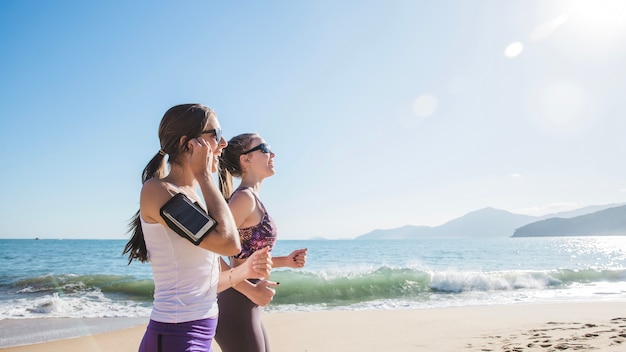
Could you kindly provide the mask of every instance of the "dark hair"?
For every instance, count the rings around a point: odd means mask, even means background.
[[[241,177],[242,172],[240,160],[242,153],[248,149],[253,139],[260,136],[255,133],[245,133],[236,136],[230,139],[227,146],[223,149],[220,157],[219,158],[219,182],[220,190],[224,198],[228,200],[232,194],[233,190],[233,177]]]
[[[167,166],[165,159],[166,153],[170,164],[181,164],[181,154],[187,151],[187,143],[190,139],[199,137],[206,126],[210,117],[215,114],[211,109],[200,104],[182,104],[170,108],[164,115],[160,123],[158,133],[161,148],[148,163],[142,173],[142,184],[152,178],[162,178],[166,176]],[[140,220],[140,210],[138,210],[129,222],[129,232],[132,236],[125,246],[123,253],[129,255],[129,265],[134,259],[144,262],[149,260]],[[181,144],[181,139],[184,135],[186,139]]]

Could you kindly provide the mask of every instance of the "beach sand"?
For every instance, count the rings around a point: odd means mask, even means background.
[[[591,303],[569,303],[525,304],[412,310],[338,311],[267,313],[263,317],[270,337],[273,352],[303,352],[412,351],[506,351],[512,352],[533,351],[626,351],[626,303],[612,302],[595,302]],[[145,329],[145,323],[136,327],[75,338],[1,349],[2,351],[19,352],[113,351],[118,352],[135,352]],[[214,351],[220,352],[219,346],[215,346]]]

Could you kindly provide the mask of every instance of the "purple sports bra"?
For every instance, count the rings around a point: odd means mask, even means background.
[[[238,229],[241,243],[242,251],[233,257],[240,259],[244,259],[248,257],[258,250],[269,246],[272,250],[277,238],[277,227],[273,220],[269,215],[265,207],[255,193],[251,191],[263,211],[263,215],[259,224],[249,227]],[[239,187],[233,193],[233,194],[238,191],[248,189]]]

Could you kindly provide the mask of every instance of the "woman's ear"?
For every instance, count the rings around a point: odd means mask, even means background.
[[[185,151],[185,152],[189,150],[189,146],[188,145],[189,141],[186,135],[184,135],[180,137],[179,142],[179,146],[180,150]]]
[[[241,154],[239,158],[240,160],[240,165],[242,165],[243,167],[244,164],[249,162],[249,159],[247,155],[242,154],[242,156]]]

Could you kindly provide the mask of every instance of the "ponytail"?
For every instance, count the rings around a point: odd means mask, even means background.
[[[128,254],[129,259],[128,264],[130,264],[134,260],[138,260],[143,263],[149,260],[144,237],[141,225],[140,214],[140,210],[138,210],[129,222],[129,230],[128,232],[132,234],[123,251],[123,255]],[[166,171],[165,152],[160,150],[150,161],[144,169],[142,173],[142,184],[152,178],[161,178],[165,177]]]
[[[222,160],[220,160],[220,164],[218,176],[219,182],[219,187],[223,197],[227,201],[228,201],[233,192],[233,176],[222,163]]]
[[[138,260],[143,263],[148,261],[147,250],[145,242],[141,225],[140,216],[140,211],[138,210],[132,218],[129,223],[129,231],[132,235],[130,239],[125,246],[123,253],[123,255],[128,253],[129,261],[128,259],[128,264],[131,264],[133,260]]]

